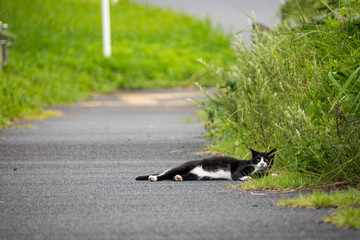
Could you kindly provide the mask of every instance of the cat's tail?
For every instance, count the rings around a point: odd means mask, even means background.
[[[151,175],[147,175],[145,176],[139,176],[135,179],[138,180],[149,180],[149,176]]]

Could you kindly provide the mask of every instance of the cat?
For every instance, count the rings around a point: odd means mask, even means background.
[[[269,152],[258,152],[250,148],[252,155],[252,160],[240,160],[230,157],[217,156],[200,160],[192,161],[187,162],[177,167],[168,170],[160,174],[154,174],[136,177],[136,180],[148,180],[152,182],[167,180],[183,181],[198,180],[235,180],[246,181],[254,177],[260,177],[267,174],[268,170],[272,167],[276,150],[276,149]]]

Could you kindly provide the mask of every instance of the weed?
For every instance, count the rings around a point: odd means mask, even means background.
[[[217,138],[217,148],[229,155],[244,157],[250,147],[261,150],[275,148],[280,149],[276,155],[274,170],[280,172],[285,183],[270,177],[263,180],[257,180],[247,184],[263,185],[267,188],[282,188],[341,183],[355,185],[359,183],[360,169],[360,65],[360,37],[357,20],[360,5],[359,1],[346,1],[341,3],[336,15],[330,5],[319,4],[323,7],[316,14],[325,14],[323,8],[329,14],[319,22],[302,12],[303,16],[295,21],[298,25],[294,27],[285,21],[269,33],[256,28],[252,33],[253,39],[250,50],[241,40],[237,41],[238,57],[235,66],[226,71],[222,68],[210,67],[216,74],[219,84],[218,91],[213,94],[207,93],[208,100],[200,105],[207,115],[206,125],[209,129],[209,136]]]
[[[188,117],[189,118],[185,118],[181,120],[181,121],[185,123],[189,123],[192,122],[192,118]]]
[[[309,176],[309,175],[297,172],[290,172],[286,173],[284,172],[275,176],[270,175],[263,178],[253,179],[244,183],[240,184],[241,189],[253,189],[272,190],[279,189],[284,190],[295,189],[310,188],[314,187],[319,184],[321,184],[321,180],[313,176]]]
[[[290,199],[283,199],[279,200],[278,205],[298,207],[315,207],[313,208],[328,207],[341,208],[340,210],[336,210],[330,217],[326,217],[323,221],[334,223],[335,225],[347,227],[352,228],[360,228],[360,191],[354,188],[350,188],[346,191],[337,191],[328,193],[321,191],[315,191],[311,194],[309,193],[305,195],[300,194],[298,197]]]
[[[311,193],[304,195],[300,194],[297,198],[281,200],[279,201],[279,205],[288,205],[298,207],[316,207],[314,208],[323,207],[336,207],[345,208],[356,207],[360,207],[360,191],[354,188],[350,188],[346,191],[338,191],[327,193],[326,192],[317,190],[310,194]]]
[[[359,208],[353,209],[354,208],[351,208],[347,209],[343,209],[335,211],[330,217],[325,217],[323,221],[332,223],[338,226],[350,228],[355,228],[360,229],[360,210]]]

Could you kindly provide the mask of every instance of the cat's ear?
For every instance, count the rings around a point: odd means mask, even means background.
[[[269,157],[273,158],[277,150],[278,149],[274,149],[272,150],[268,153],[268,157]]]
[[[250,149],[253,157],[256,153],[258,152],[256,151],[251,148]]]

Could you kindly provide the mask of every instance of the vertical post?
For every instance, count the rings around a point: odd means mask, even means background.
[[[3,67],[3,43],[1,32],[0,34],[0,71],[2,71]],[[0,20],[0,31],[2,28],[2,23]]]
[[[102,0],[102,23],[103,43],[103,55],[106,57],[110,57],[111,55],[111,40],[110,21],[110,13],[109,0]]]
[[[8,42],[7,37],[4,37],[3,41],[2,39],[3,49],[3,63],[6,64],[8,63]],[[2,25],[2,29],[4,32],[8,32],[8,24],[4,23]]]

